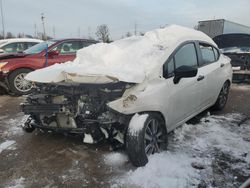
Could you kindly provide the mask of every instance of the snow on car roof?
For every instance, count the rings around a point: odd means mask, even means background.
[[[143,36],[135,36],[115,41],[108,44],[104,43],[100,43],[78,50],[76,59],[72,62],[67,62],[63,64],[58,64],[29,73],[26,77],[27,80],[44,83],[59,82],[97,83],[106,83],[114,81],[120,81],[137,83],[141,83],[147,77],[151,76],[152,72],[155,72],[156,68],[162,65],[177,46],[186,41],[191,40],[199,40],[208,42],[216,46],[212,39],[202,32],[176,25],[171,25],[162,29],[158,29],[148,32]]]
[[[11,38],[9,39],[4,39],[0,40],[0,43],[6,43],[9,42],[7,43],[16,42],[43,42],[43,40],[31,38]]]

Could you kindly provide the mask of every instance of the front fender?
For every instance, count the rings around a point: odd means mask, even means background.
[[[118,112],[126,115],[131,114],[149,111],[159,112],[164,116],[165,120],[167,119],[166,115],[164,112],[165,107],[166,109],[167,102],[163,104],[163,101],[166,101],[166,95],[164,91],[165,91],[166,85],[164,81],[165,80],[158,79],[157,79],[149,81],[145,81],[125,91],[124,95],[120,98],[116,100],[112,101],[107,104],[108,107]]]

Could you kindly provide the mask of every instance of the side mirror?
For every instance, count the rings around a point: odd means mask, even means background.
[[[196,76],[198,71],[197,67],[186,66],[182,66],[178,68],[177,68],[174,73],[175,73],[175,76],[173,82],[174,80],[174,84],[180,83],[178,82],[182,79],[180,78],[187,78],[194,77]]]
[[[53,51],[49,51],[48,53],[48,57],[52,57],[57,56],[59,55],[59,51],[55,51],[57,50]]]
[[[2,49],[0,49],[0,53],[4,53],[5,51]]]

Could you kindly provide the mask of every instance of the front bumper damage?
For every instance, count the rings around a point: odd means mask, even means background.
[[[132,86],[127,83],[117,82],[119,83],[101,84],[78,84],[74,85],[66,84],[40,84],[27,98],[25,102],[21,104],[21,111],[30,116],[29,117],[23,126],[29,130],[37,128],[48,131],[83,135],[84,139],[84,142],[91,143],[96,143],[107,138],[110,142],[115,142],[119,141],[119,143],[123,144],[123,136],[126,129],[127,122],[129,121],[130,116],[121,114],[111,109],[107,106],[108,102],[115,100],[121,97],[126,89]]]

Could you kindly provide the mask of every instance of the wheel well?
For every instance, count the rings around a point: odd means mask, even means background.
[[[229,79],[225,81],[225,83],[228,82],[230,87],[231,85],[231,81]]]
[[[166,121],[164,116],[161,112],[157,111],[142,111],[144,112],[139,112],[139,114],[148,113],[149,113],[153,114],[151,113],[159,115],[162,119],[163,119],[165,127],[164,125],[164,127],[167,133],[167,130]]]
[[[29,70],[34,71],[34,69],[25,67],[21,67],[10,71],[8,75],[8,79],[9,77],[12,73],[21,69],[25,69]]]

